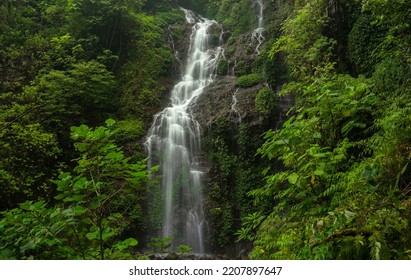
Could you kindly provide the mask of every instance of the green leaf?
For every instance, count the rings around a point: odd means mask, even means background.
[[[87,212],[87,209],[79,205],[77,205],[74,207],[74,211],[76,215],[81,215]]]
[[[63,201],[66,202],[82,202],[84,200],[85,196],[83,195],[73,195],[71,196],[65,195],[65,197]]]
[[[325,174],[324,170],[320,169],[316,169],[314,173],[315,175],[320,176],[324,176],[326,173]]]
[[[138,243],[136,239],[132,238],[128,238],[128,239],[121,241],[117,242],[114,246],[117,250],[122,251],[130,247],[136,246]]]
[[[126,245],[131,246],[135,246],[139,243],[138,242],[136,239],[132,238],[129,238],[123,241]]]
[[[364,167],[362,174],[364,179],[369,180],[371,180],[378,175],[378,166],[370,166],[368,165]]]
[[[107,119],[105,122],[107,126],[108,127],[114,126],[113,125],[117,122],[113,119]]]
[[[87,136],[88,132],[90,131],[89,127],[83,124],[78,127],[71,127],[71,136],[73,140],[78,140],[79,138],[83,138]]]
[[[190,246],[182,244],[181,246],[180,244],[176,250],[177,253],[182,253],[180,254],[188,253],[192,252],[192,248]]]
[[[85,189],[88,185],[90,185],[91,182],[87,181],[87,179],[85,178],[81,178],[73,184],[73,190],[76,191]]]
[[[294,172],[288,176],[288,182],[293,185],[295,185],[297,183],[299,176],[297,173]]]
[[[115,235],[115,231],[114,231],[110,228],[108,227],[104,227],[101,236],[102,240],[106,240],[114,235]]]
[[[57,189],[60,191],[64,191],[70,184],[72,177],[70,173],[66,172],[65,173],[61,173],[58,178],[61,180],[49,180],[53,183],[57,185]]]
[[[88,207],[88,208],[93,210],[97,209],[102,206],[102,204],[107,197],[107,195],[102,194],[100,195],[92,198],[92,199]]]
[[[99,238],[99,229],[97,227],[93,226],[91,229],[91,232],[88,232],[86,235],[86,237],[90,240],[100,239]]]
[[[123,154],[119,152],[113,152],[106,155],[107,160],[108,159],[122,160],[123,158]]]
[[[313,136],[315,139],[321,139],[321,133],[317,131],[317,132],[314,133]]]
[[[353,219],[356,215],[356,214],[350,211],[346,210],[345,209],[344,214],[348,219]]]
[[[54,197],[56,200],[61,200],[65,198],[66,196],[66,194],[60,194]]]

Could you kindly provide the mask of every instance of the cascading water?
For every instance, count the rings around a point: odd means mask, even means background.
[[[237,89],[232,95],[232,101],[231,106],[230,115],[233,114],[237,117],[237,120],[239,124],[242,122],[242,117],[241,113],[237,110],[237,106],[238,100],[237,96],[239,89]]]
[[[257,14],[258,20],[258,26],[252,33],[252,41],[257,41],[257,45],[255,51],[258,53],[256,54],[260,54],[260,50],[259,49],[261,45],[265,38],[264,38],[263,34],[265,30],[264,25],[264,5],[262,0],[257,0],[256,4],[258,9],[258,16]]]
[[[201,152],[200,129],[198,122],[192,116],[189,109],[193,102],[203,91],[206,86],[213,82],[218,61],[223,53],[221,47],[212,48],[211,43],[211,37],[208,33],[208,28],[217,22],[196,16],[190,11],[182,9],[185,13],[187,22],[193,25],[185,71],[181,81],[175,85],[171,93],[171,105],[155,115],[153,124],[149,131],[146,143],[149,160],[149,167],[159,164],[159,171],[161,186],[161,196],[153,199],[161,199],[163,216],[161,237],[173,237],[172,247],[182,244],[190,246],[194,253],[206,254],[205,244],[207,223],[204,219],[202,191],[202,185],[207,172],[201,167]]]

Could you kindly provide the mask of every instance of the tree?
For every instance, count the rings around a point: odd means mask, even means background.
[[[76,141],[75,146],[77,151],[81,153],[81,157],[77,159],[77,165],[72,172],[61,173],[58,179],[53,181],[57,186],[57,197],[58,203],[54,206],[48,206],[44,200],[30,201],[20,204],[19,208],[12,209],[2,213],[3,218],[0,222],[0,229],[2,233],[0,240],[0,254],[2,258],[71,259],[81,258],[86,259],[127,258],[131,256],[126,250],[133,246],[137,245],[137,241],[131,237],[122,241],[121,237],[129,222],[127,214],[133,212],[129,209],[138,207],[138,200],[137,195],[142,193],[147,174],[145,162],[131,163],[129,158],[124,157],[123,152],[116,146],[111,138],[115,132],[111,129],[115,122],[111,119],[106,121],[106,127],[100,127],[92,129],[85,125],[72,128],[72,139]],[[136,198],[127,204],[123,204],[125,195]]]
[[[0,150],[0,198],[2,210],[13,207],[27,199],[35,199],[39,197],[47,197],[53,194],[53,186],[46,180],[54,175],[56,171],[54,167],[61,152],[54,134],[47,132],[38,124],[29,124],[27,125],[16,123],[2,128],[0,135],[0,144],[2,148]],[[5,123],[0,121],[1,126]]]
[[[410,26],[397,20],[409,17],[408,2],[402,1],[360,1],[363,7],[349,35],[351,43],[365,44],[359,53],[351,53],[352,62],[365,68],[370,78],[354,77],[336,72],[344,68],[335,67],[334,40],[323,34],[329,28],[330,20],[325,12],[328,0],[307,1],[283,24],[282,35],[273,45],[271,52],[273,59],[278,52],[284,52],[294,81],[284,85],[281,93],[293,93],[297,99],[291,115],[281,129],[269,131],[265,134],[265,142],[259,150],[260,155],[272,162],[264,171],[266,184],[249,192],[259,209],[244,220],[243,229],[237,233],[241,239],[252,240],[254,247],[249,256],[258,259],[409,259],[411,246],[409,233],[411,201],[410,195],[410,136],[409,118],[410,114],[409,89],[410,81],[409,50],[410,38],[405,32]],[[365,29],[359,26],[371,28],[374,33],[366,32],[369,37],[359,36]]]
[[[69,127],[83,123],[92,124],[94,125],[99,123],[109,114],[117,109],[117,103],[114,94],[114,78],[111,72],[107,71],[104,65],[96,61],[74,63],[68,71],[53,70],[39,77],[35,85],[35,90],[37,91],[40,98],[45,105],[39,110],[42,123],[47,127],[64,133],[68,132]]]

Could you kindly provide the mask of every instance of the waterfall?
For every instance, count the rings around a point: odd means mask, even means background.
[[[221,47],[212,48],[211,37],[208,33],[208,28],[217,23],[213,21],[197,16],[191,11],[183,9],[188,24],[193,24],[188,53],[183,77],[172,89],[170,106],[154,116],[154,120],[147,137],[146,146],[149,159],[148,163],[149,167],[159,165],[159,181],[161,185],[160,197],[155,197],[156,200],[161,200],[162,206],[162,237],[171,237],[173,250],[178,245],[182,244],[190,246],[194,253],[204,254],[206,252],[205,245],[207,229],[207,224],[204,218],[202,188],[206,173],[201,162],[201,149],[200,128],[198,123],[190,113],[190,107],[206,86],[213,82],[218,61],[223,53]]]
[[[258,19],[258,26],[252,33],[252,41],[258,40],[257,41],[257,45],[255,51],[258,53],[256,54],[260,54],[260,50],[259,49],[261,45],[265,38],[263,35],[264,31],[265,31],[264,24],[264,5],[262,0],[257,0],[256,5],[257,3],[258,13],[257,17]]]
[[[238,100],[237,96],[239,89],[235,89],[237,90],[232,94],[232,102],[231,104],[230,117],[233,113],[237,118],[237,122],[240,124],[242,122],[242,118],[241,113],[237,110],[237,106]]]

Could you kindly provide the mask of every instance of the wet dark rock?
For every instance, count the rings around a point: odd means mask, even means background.
[[[222,25],[215,23],[217,24],[213,24],[208,30],[208,32],[211,36],[211,47],[216,47],[220,45],[221,44],[220,40],[222,33]]]
[[[224,76],[222,77],[218,77],[215,82],[205,89],[202,95],[197,98],[196,102],[192,105],[191,110],[202,128],[206,129],[210,127],[220,118],[224,117],[229,119],[234,123],[238,124],[240,121],[247,120],[247,123],[251,126],[257,126],[261,125],[263,121],[263,117],[257,110],[255,106],[255,98],[262,85],[257,85],[250,88],[238,88],[236,85],[236,76]],[[238,101],[233,109],[233,96],[235,93]]]
[[[166,255],[164,259],[167,260],[179,260],[181,259],[179,255],[176,253],[173,252],[171,253],[167,255]]]
[[[172,252],[171,253],[159,254],[152,254],[147,257],[151,260],[224,260],[228,259],[226,256],[222,255],[206,255],[187,253],[188,254],[183,254]]]

